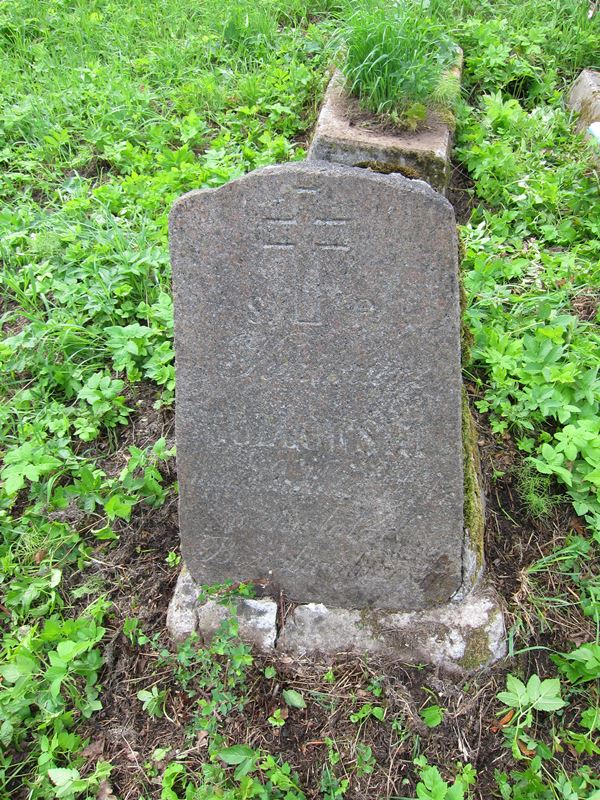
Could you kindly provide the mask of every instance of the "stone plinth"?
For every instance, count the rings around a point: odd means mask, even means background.
[[[328,161],[356,167],[366,167],[381,173],[397,172],[407,177],[425,181],[444,194],[450,177],[453,130],[447,119],[434,112],[430,112],[421,129],[417,131],[396,131],[384,127],[373,118],[361,112],[358,100],[349,96],[345,88],[345,80],[341,72],[336,71],[330,81],[318,119],[307,158]]]
[[[313,603],[297,606],[286,618],[285,625],[281,626],[277,619],[278,605],[273,599],[238,600],[236,606],[240,638],[263,652],[326,659],[348,653],[392,656],[407,664],[433,664],[452,674],[463,675],[485,668],[506,655],[505,633],[502,612],[495,595],[488,587],[482,585],[463,598],[430,610],[399,613],[366,610],[360,611],[328,607]],[[185,568],[181,573],[169,611],[167,624],[173,640],[181,641],[196,631],[207,641],[215,632],[230,611],[213,601],[201,603],[196,601],[199,589]]]

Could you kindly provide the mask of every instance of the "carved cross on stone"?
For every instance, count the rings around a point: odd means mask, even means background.
[[[295,277],[296,291],[294,313],[294,323],[301,325],[321,325],[321,262],[327,251],[345,253],[351,249],[344,235],[344,228],[350,220],[348,217],[320,217],[315,215],[315,202],[320,190],[307,187],[295,187],[294,192],[296,196],[298,209],[294,216],[286,217],[264,217],[262,220],[267,241],[263,245],[265,252],[281,256],[286,251],[294,251],[296,271]]]

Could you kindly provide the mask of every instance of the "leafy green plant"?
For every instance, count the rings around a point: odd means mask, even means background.
[[[519,771],[511,771],[510,776],[497,770],[495,775],[501,797],[505,800],[554,800],[558,797],[570,800],[597,800],[600,796],[600,783],[592,774],[589,768],[583,765],[578,774],[570,777],[561,769],[554,773],[545,767],[544,763],[540,757],[536,756],[529,763],[526,769]]]
[[[0,776],[11,773],[13,766],[12,753],[16,748],[27,755],[20,763],[21,770],[27,767],[37,774],[36,781],[45,792],[51,784],[68,799],[77,791],[97,786],[99,780],[111,770],[107,765],[99,764],[93,775],[82,778],[78,770],[79,763],[76,754],[84,745],[80,736],[73,732],[74,711],[87,719],[100,708],[98,677],[103,660],[97,645],[106,631],[100,623],[108,605],[103,600],[96,600],[82,615],[74,619],[62,619],[56,614],[49,615],[44,622],[28,626],[21,634],[5,636],[3,643],[3,665],[0,669],[0,739],[3,745],[0,760]]]
[[[306,703],[303,696],[298,691],[291,689],[285,689],[282,694],[284,701],[289,707],[298,709],[302,709],[306,708]]]
[[[422,800],[465,800],[469,795],[469,787],[475,782],[476,772],[470,764],[460,766],[460,770],[451,784],[443,779],[437,767],[428,764],[427,759],[423,756],[419,756],[414,762],[418,769],[420,779],[416,786],[417,799]]]
[[[553,655],[552,659],[569,681],[573,684],[579,684],[600,679],[600,644],[596,643],[583,644],[568,654]]]
[[[195,732],[202,730],[213,736],[216,732],[218,720],[235,710],[242,710],[247,701],[246,689],[247,673],[254,660],[249,647],[240,640],[238,634],[238,622],[232,596],[227,594],[224,600],[228,613],[206,647],[200,647],[197,634],[193,634],[180,644],[175,655],[162,650],[159,663],[173,669],[174,677],[190,697],[197,697],[197,703],[191,728]],[[286,721],[279,715],[273,715],[277,726]],[[211,587],[211,593],[217,594],[219,587]]]
[[[361,706],[359,710],[350,714],[350,722],[362,724],[371,717],[380,722],[385,718],[385,710],[382,706],[373,705],[369,703],[366,703]]]
[[[349,779],[346,778],[338,779],[328,764],[323,766],[320,784],[320,789],[322,793],[323,800],[337,800],[344,797],[349,787]]]
[[[539,676],[534,673],[525,685],[519,678],[509,674],[506,680],[507,689],[497,694],[497,698],[510,709],[514,709],[515,713],[504,729],[511,743],[513,756],[517,759],[523,758],[523,750],[529,750],[535,747],[535,743],[530,740],[524,733],[533,725],[533,711],[553,712],[562,709],[566,704],[561,695],[561,688],[559,679],[552,678],[541,680]]]
[[[246,745],[236,745],[216,751],[215,756],[227,765],[236,767],[233,776],[233,781],[235,794],[231,795],[235,800],[239,799],[256,797],[268,800],[304,800],[305,796],[298,786],[298,778],[293,773],[288,763],[281,765],[270,755],[264,755]],[[259,777],[252,777],[251,773],[257,773]],[[260,779],[265,779],[265,785]],[[227,784],[232,785],[228,779]],[[234,785],[239,781],[239,786]]]
[[[71,800],[76,797],[80,796],[84,793],[92,793],[98,790],[100,785],[110,774],[112,769],[110,763],[102,761],[96,764],[93,774],[82,777],[81,773],[76,768],[53,768],[48,770],[48,776],[54,788],[54,796],[59,800]]]
[[[25,487],[26,481],[36,482],[61,466],[61,460],[51,453],[42,445],[37,446],[31,442],[26,442],[4,454],[3,459],[5,465],[0,473],[0,477],[4,482],[4,491],[8,496],[12,496]]]
[[[440,725],[444,718],[444,710],[441,706],[434,704],[422,708],[419,715],[427,727],[434,728]]]
[[[90,407],[88,412],[86,407],[82,407],[81,414],[75,419],[76,433],[83,441],[89,441],[97,436],[101,425],[111,428],[119,424],[126,424],[130,410],[125,404],[125,399],[120,393],[124,386],[124,381],[113,379],[109,376],[98,372],[91,375],[78,393],[76,398]]]
[[[165,560],[170,567],[175,568],[179,566],[181,562],[181,555],[175,551],[169,551]]]
[[[276,708],[273,712],[268,718],[268,722],[274,727],[282,727],[285,723],[285,719],[280,708]]]
[[[356,774],[359,776],[365,775],[373,773],[376,765],[375,758],[372,751],[372,748],[364,743],[358,742],[356,746]]]
[[[165,715],[166,690],[159,690],[157,686],[152,686],[151,690],[139,690],[137,693],[137,697],[142,703],[143,709],[152,717],[161,717]]]

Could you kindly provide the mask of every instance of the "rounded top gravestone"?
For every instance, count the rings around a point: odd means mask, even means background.
[[[177,391],[177,448],[182,546],[185,560],[196,582],[253,581],[298,602],[319,602],[335,607],[404,610],[427,608],[446,602],[461,587],[463,567],[463,477],[461,431],[461,393],[456,225],[449,202],[421,182],[318,162],[304,162],[263,169],[215,190],[191,192],[176,203],[169,219],[175,303]]]

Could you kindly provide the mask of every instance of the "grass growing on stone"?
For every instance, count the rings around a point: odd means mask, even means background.
[[[0,610],[0,798],[224,798],[500,797],[519,800],[598,798],[600,631],[598,456],[598,329],[600,209],[598,182],[563,105],[564,89],[580,67],[600,63],[599,19],[587,21],[588,3],[432,1],[429,12],[446,21],[465,54],[465,102],[458,116],[458,157],[473,182],[473,216],[462,228],[468,323],[475,341],[465,375],[475,405],[488,494],[487,553],[489,571],[508,607],[511,656],[492,672],[457,685],[430,671],[348,658],[332,666],[256,658],[237,638],[234,620],[207,649],[191,641],[175,653],[164,636],[164,613],[178,564],[172,420],[173,381],[172,318],[165,220],[172,200],[187,189],[217,186],[264,163],[300,157],[331,58],[328,43],[340,25],[335,3],[273,0],[165,4],[10,0],[0,8],[2,165],[2,342]],[[539,493],[551,495],[540,517]]]
[[[342,69],[348,83],[349,91],[360,99],[362,106],[373,114],[387,118],[399,126],[413,128],[424,121],[429,106],[448,109],[454,105],[458,91],[457,80],[448,73],[457,58],[457,49],[442,25],[429,14],[427,6],[418,0],[405,0],[391,4],[382,0],[362,0],[349,6],[346,21],[342,27],[343,54]]]

